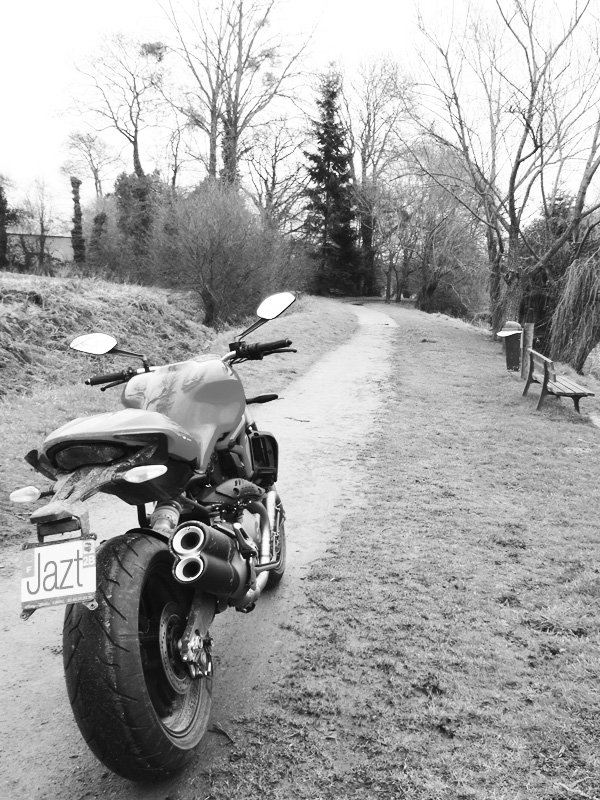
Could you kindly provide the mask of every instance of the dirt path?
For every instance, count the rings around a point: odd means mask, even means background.
[[[349,342],[318,362],[304,377],[292,383],[279,402],[260,408],[256,415],[261,426],[277,434],[282,452],[279,488],[286,507],[289,555],[287,577],[273,594],[264,598],[251,616],[229,612],[213,625],[217,674],[212,721],[235,736],[234,718],[241,715],[251,717],[263,693],[284,674],[293,634],[279,623],[302,614],[303,595],[302,583],[313,560],[322,554],[338,532],[339,511],[351,508],[364,476],[356,455],[384,399],[394,322],[386,313],[353,305],[361,326]],[[0,675],[4,699],[0,711],[0,798],[19,799],[142,797],[155,800],[171,797],[204,797],[208,794],[206,774],[213,760],[229,743],[218,731],[209,733],[199,751],[197,763],[170,783],[149,787],[136,787],[112,775],[89,754],[72,719],[62,676],[61,639],[62,609],[40,610],[26,623],[19,620],[17,559],[4,566],[0,578],[0,613],[4,624],[0,648]],[[95,503],[91,523],[97,531],[117,531],[137,525],[133,510],[121,505],[115,510],[103,499]],[[186,792],[193,780],[194,795]]]

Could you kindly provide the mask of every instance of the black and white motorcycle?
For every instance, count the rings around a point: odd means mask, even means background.
[[[286,292],[268,297],[257,310],[258,320],[234,340],[225,356],[210,355],[162,366],[150,366],[146,357],[120,349],[113,336],[91,333],[73,340],[71,348],[88,353],[141,357],[142,367],[91,377],[85,383],[106,388],[124,384],[121,410],[75,419],[56,430],[25,459],[54,484],[44,492],[32,486],[12,492],[14,502],[32,502],[46,495],[52,499],[30,516],[37,530],[37,541],[25,544],[22,606],[24,619],[41,606],[67,604],[63,638],[64,665],[68,692],[77,724],[93,753],[114,772],[132,780],[149,780],[175,772],[186,764],[205,732],[211,705],[213,667],[209,629],[215,615],[231,607],[246,613],[253,609],[263,590],[280,582],[285,568],[284,510],[277,491],[278,445],[272,434],[258,430],[247,406],[276,399],[273,393],[246,399],[241,380],[232,367],[239,362],[292,351],[289,340],[247,344],[244,337],[284,311],[295,301],[294,295]],[[106,540],[96,549],[96,535],[90,529],[86,501],[100,491],[137,507],[138,527]]]

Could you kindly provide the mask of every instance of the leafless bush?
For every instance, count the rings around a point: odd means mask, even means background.
[[[173,195],[170,202],[163,204],[156,225],[153,253],[153,271],[157,281],[170,283],[196,292],[201,300],[206,325],[217,327],[252,313],[262,297],[270,292],[286,288],[303,288],[305,271],[303,256],[277,233],[262,226],[261,220],[246,204],[243,198],[235,189],[214,181],[208,181],[186,196]]]

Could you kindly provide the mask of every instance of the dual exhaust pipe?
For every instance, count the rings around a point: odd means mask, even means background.
[[[260,544],[254,564],[240,551],[239,530],[230,534],[199,521],[184,522],[177,527],[171,538],[169,546],[175,558],[173,573],[176,580],[183,584],[195,584],[204,592],[228,599],[229,603],[239,609],[251,609],[267,583],[269,571],[277,564],[271,561],[272,531],[276,531],[281,520],[281,505],[275,490],[266,493],[265,503],[251,501],[246,509],[259,520],[260,531]]]
[[[207,593],[229,596],[234,595],[241,584],[245,583],[248,575],[248,562],[240,554],[236,540],[225,533],[203,523],[195,521],[180,526],[171,539],[170,547],[176,559],[173,569],[173,575],[182,584],[197,583]]]

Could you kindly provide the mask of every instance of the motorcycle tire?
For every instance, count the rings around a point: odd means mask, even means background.
[[[179,655],[177,644],[184,630],[193,591],[177,582],[171,573],[173,558],[165,544],[141,532],[131,532],[107,541],[97,551],[98,590],[96,596],[98,608],[92,612],[80,603],[66,607],[63,637],[63,654],[67,688],[75,719],[86,742],[96,757],[115,773],[133,781],[146,781],[164,777],[178,771],[190,760],[207,727],[212,697],[212,670],[204,677],[193,679]]]
[[[282,522],[279,527],[278,535],[275,548],[275,554],[279,561],[279,566],[269,572],[267,581],[265,587],[267,589],[273,588],[279,584],[285,572],[286,560],[286,549],[285,526],[283,522]]]

